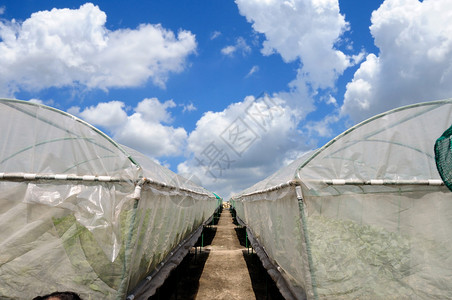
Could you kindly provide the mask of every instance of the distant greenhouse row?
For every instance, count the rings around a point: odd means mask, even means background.
[[[230,199],[239,223],[246,226],[251,243],[286,299],[452,299],[452,195],[442,179],[450,186],[452,175],[452,147],[450,138],[452,119],[452,100],[444,100],[413,105],[392,110],[369,119],[349,129],[319,149],[305,154],[296,161]]]
[[[84,299],[125,299],[153,293],[167,275],[189,250],[201,233],[203,225],[207,223],[221,203],[221,199],[207,190],[157,164],[145,156],[129,148],[119,145],[97,129],[75,117],[55,109],[23,101],[0,99],[0,106],[0,203],[0,299],[28,299],[55,291],[70,290],[78,292]]]

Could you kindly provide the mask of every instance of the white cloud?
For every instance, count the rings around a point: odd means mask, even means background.
[[[355,122],[396,107],[413,103],[451,97],[452,93],[452,29],[451,17],[452,7],[452,2],[448,0],[425,0],[421,2],[417,0],[387,0],[372,14],[370,30],[380,51],[378,55],[370,53],[355,73],[352,81],[348,83],[341,111],[343,115],[349,114]]]
[[[42,100],[38,99],[31,99],[28,101],[36,104],[40,104],[43,105],[44,103]]]
[[[171,114],[168,110],[168,108],[172,108],[177,107],[173,100],[168,100],[162,103],[156,98],[148,98],[150,99],[145,99],[139,103],[135,109],[136,113],[139,113],[142,119],[148,122],[157,123],[161,122],[168,123],[172,123],[172,118]]]
[[[180,155],[183,150],[187,136],[185,129],[181,128],[175,128],[171,126],[165,126],[160,123],[150,122],[145,120],[140,113],[135,113],[128,117],[126,124],[114,133],[113,138],[119,142],[137,150],[147,155],[154,157]]]
[[[259,71],[259,66],[255,65],[250,69],[250,70],[246,76],[246,78],[250,77],[250,76]]]
[[[210,39],[213,40],[217,38],[221,35],[221,32],[217,31],[214,31],[211,35]]]
[[[243,102],[233,103],[221,112],[208,112],[197,122],[195,130],[189,134],[187,149],[192,155],[192,159],[181,163],[178,167],[178,172],[194,174],[201,180],[204,186],[226,197],[247,187],[262,179],[278,169],[289,160],[294,158],[307,148],[302,137],[296,129],[302,115],[300,111],[290,108],[284,100],[277,97],[266,96],[258,99],[250,96],[245,98]]]
[[[102,126],[108,128],[115,128],[124,124],[127,120],[127,114],[124,110],[125,104],[119,101],[113,101],[104,103],[99,103],[95,106],[86,107],[82,112],[78,112],[78,115],[83,119],[89,123],[95,126]],[[77,113],[77,110],[71,109],[67,112],[73,113]],[[79,108],[76,109],[79,110]]]
[[[247,45],[247,44],[244,38],[242,37],[240,37],[236,39],[236,43],[234,45],[230,45],[225,47],[221,50],[221,53],[224,55],[232,56],[234,53],[239,52],[243,55],[249,54],[251,51],[251,47]]]
[[[340,13],[338,0],[296,0],[284,1],[236,0],[240,13],[246,17],[255,31],[265,36],[265,40],[261,51],[264,55],[279,54],[286,63],[295,62],[300,64],[296,76],[288,85],[288,90],[279,92],[277,96],[285,100],[291,108],[304,107],[300,114],[300,119],[304,119],[307,114],[316,110],[316,103],[325,102],[335,108],[337,107],[336,99],[330,96],[336,89],[337,80],[347,68],[361,62],[365,52],[353,55],[347,55],[338,49],[339,45],[351,51],[353,48],[350,41],[342,38],[343,34],[349,30],[349,24],[345,20],[345,16]],[[323,135],[334,132],[326,127],[322,128],[321,123],[315,126],[307,131],[312,133],[320,131]],[[323,126],[331,126],[332,122],[327,122]]]
[[[59,87],[71,85],[81,85],[90,88],[101,88],[138,86],[149,80],[163,88],[171,72],[180,72],[184,69],[187,56],[195,52],[196,48],[195,36],[190,32],[182,30],[175,34],[159,25],[142,24],[137,29],[125,29],[110,31],[105,27],[106,14],[90,2],[77,9],[56,9],[34,13],[22,23],[0,20],[0,85],[2,92],[10,96],[20,89],[29,90],[38,90],[50,87]]]
[[[162,122],[169,123],[172,121],[172,117],[168,109],[175,107],[175,103],[171,100],[162,103],[157,98],[145,99],[137,104],[132,114],[128,115],[123,102],[117,101],[112,101],[85,108],[81,112],[79,107],[73,107],[67,111],[77,115],[91,124],[104,128],[111,134],[113,139],[118,142],[137,150],[149,156],[154,157],[180,155],[184,149],[187,137],[186,129],[163,125]]]
[[[186,105],[182,105],[183,107],[183,112],[189,112],[196,111],[197,109],[197,107],[192,103],[190,103]]]
[[[322,120],[316,122],[312,122],[308,123],[305,127],[307,129],[310,136],[325,137],[331,137],[334,133],[332,129],[331,125],[336,123],[339,119],[339,116],[334,114],[330,114],[332,115],[325,116]]]
[[[331,95],[329,95],[326,101],[327,104],[330,104],[336,107],[338,106],[336,98],[335,98]]]
[[[221,53],[225,55],[231,55],[236,51],[236,47],[234,46],[227,46],[221,49]]]
[[[42,105],[53,106],[55,106],[55,102],[51,99],[45,100],[47,101],[40,100],[42,99],[33,98],[27,101],[29,101],[30,102]]]
[[[0,6],[0,15],[3,15],[4,14],[6,9],[5,6]]]
[[[326,0],[322,1],[310,0],[275,1],[245,0],[236,0],[240,13],[246,17],[248,21],[253,23],[254,30],[265,35],[266,39],[263,44],[262,54],[268,55],[278,52],[286,62],[301,60],[303,68],[298,72],[303,74],[303,78],[315,89],[322,88],[332,88],[338,76],[342,74],[344,70],[352,64],[351,58],[335,48],[335,45],[344,31],[348,30],[348,24],[345,20],[344,16],[340,14],[338,0]]]

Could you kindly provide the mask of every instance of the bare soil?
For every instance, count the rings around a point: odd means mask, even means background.
[[[274,283],[262,265],[258,257],[250,248],[246,248],[245,229],[233,223],[233,219],[229,210],[223,210],[217,224],[205,227],[203,235],[182,262],[171,274],[162,287],[149,300],[163,299],[176,300],[195,299],[199,300],[212,299],[238,299],[279,300],[284,299]]]

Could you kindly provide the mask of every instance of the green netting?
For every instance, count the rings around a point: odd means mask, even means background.
[[[443,181],[448,188],[452,191],[452,130],[452,126],[443,133],[441,137],[437,139],[434,149],[435,151],[435,159],[437,168],[440,175]]]

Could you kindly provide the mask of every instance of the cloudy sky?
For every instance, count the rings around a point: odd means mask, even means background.
[[[7,0],[0,2],[0,97],[34,101],[74,114],[104,131],[118,142],[136,149],[175,171],[193,179],[227,199],[233,193],[238,192],[266,177],[310,149],[318,148],[349,127],[374,115],[404,105],[452,97],[452,0],[368,0],[359,2],[350,0],[258,0],[215,1],[163,0],[96,1],[90,2],[39,0]]]

